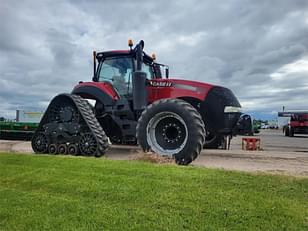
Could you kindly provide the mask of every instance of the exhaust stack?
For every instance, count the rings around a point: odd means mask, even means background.
[[[135,71],[132,76],[133,96],[133,102],[134,110],[139,111],[144,110],[147,105],[147,92],[146,87],[147,77],[146,73],[142,71],[143,55],[144,41],[142,40],[135,46],[134,51],[136,55],[136,66]]]

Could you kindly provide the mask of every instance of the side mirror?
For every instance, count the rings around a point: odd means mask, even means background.
[[[169,67],[166,67],[165,70],[165,74],[167,80],[169,77]]]

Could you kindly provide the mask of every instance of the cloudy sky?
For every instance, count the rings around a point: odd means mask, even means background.
[[[0,0],[0,116],[14,117],[16,109],[33,110],[43,110],[48,104],[52,97],[61,92],[69,92],[79,80],[88,81],[92,76],[92,50],[127,49],[127,39],[131,38],[136,42],[142,38],[145,42],[145,50],[150,54],[155,52],[159,62],[170,64],[170,76],[178,78],[184,78],[218,84],[231,88],[239,99],[245,111],[265,117],[273,116],[284,106],[288,109],[308,109],[308,0],[265,0],[193,1],[169,1],[159,0],[153,1],[137,0],[125,1],[105,0],[97,1],[75,0],[41,0],[33,1]]]

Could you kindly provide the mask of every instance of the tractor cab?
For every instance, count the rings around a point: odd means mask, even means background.
[[[94,57],[94,73],[93,82],[103,82],[111,84],[116,91],[119,96],[126,97],[131,97],[133,93],[133,73],[137,71],[143,72],[145,75],[147,80],[158,79],[163,78],[162,73],[162,69],[165,68],[165,77],[168,78],[168,66],[161,64],[155,62],[155,55],[150,56],[142,51],[142,57],[138,56],[138,47],[142,45],[138,44],[135,49],[132,49],[132,43],[133,42],[129,41],[130,50],[108,51],[107,52],[93,53]],[[139,49],[143,50],[143,47]],[[95,62],[98,61],[98,64]]]

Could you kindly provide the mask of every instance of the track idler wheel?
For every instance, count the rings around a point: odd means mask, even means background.
[[[57,149],[58,149],[56,144],[50,144],[48,148],[48,153],[51,154],[57,154]]]
[[[79,151],[78,146],[75,144],[70,144],[68,147],[68,154],[73,155],[78,155]]]
[[[48,139],[44,133],[40,132],[38,132],[33,136],[31,144],[33,149],[35,153],[46,153],[48,150]]]
[[[63,155],[67,154],[67,145],[65,144],[60,144],[58,147],[58,153],[61,154],[65,154]]]

